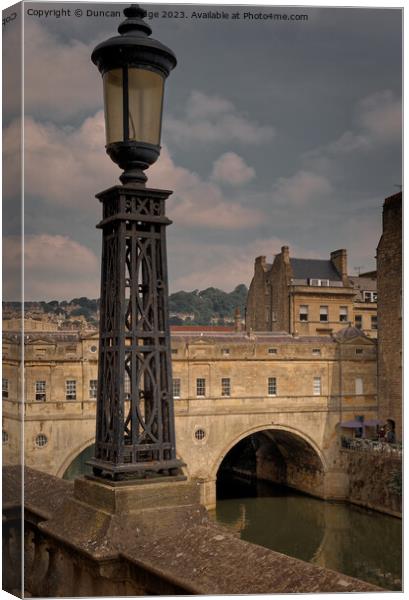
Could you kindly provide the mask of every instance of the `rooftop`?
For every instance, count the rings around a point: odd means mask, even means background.
[[[369,277],[359,276],[349,276],[349,279],[355,290],[370,291],[377,291],[377,280],[373,278]]]
[[[333,281],[342,281],[342,279],[331,260],[315,259],[310,259],[290,258],[290,263],[293,273],[293,277],[296,279],[307,279],[311,278],[318,279],[327,279]]]

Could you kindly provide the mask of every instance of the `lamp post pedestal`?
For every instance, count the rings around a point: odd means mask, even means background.
[[[168,291],[166,237],[166,228],[171,222],[165,215],[165,201],[172,192],[129,185],[115,186],[97,195],[103,206],[103,218],[98,226],[103,232],[101,281],[100,336],[95,457],[89,461],[95,475],[117,479],[157,476],[180,476],[182,463],[176,456],[172,385],[170,337],[168,318]]]

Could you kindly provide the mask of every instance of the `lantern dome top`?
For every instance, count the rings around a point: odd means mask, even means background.
[[[144,68],[158,72],[166,78],[177,63],[174,53],[162,43],[150,37],[152,31],[150,25],[143,20],[148,13],[137,4],[132,4],[124,10],[125,19],[118,27],[119,36],[112,37],[96,46],[91,56],[92,63],[96,64],[101,74],[113,69],[126,66]]]
[[[123,11],[127,19],[120,24],[117,31],[121,34],[125,34],[129,32],[134,32],[139,31],[144,33],[149,36],[152,32],[150,27],[143,19],[147,16],[147,11],[141,7],[137,4],[133,4],[129,7]]]

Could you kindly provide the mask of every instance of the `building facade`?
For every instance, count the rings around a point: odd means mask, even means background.
[[[397,440],[402,440],[402,192],[385,199],[383,207],[383,222],[382,235],[377,250],[378,292],[378,313],[379,325],[378,346],[379,350],[378,359],[378,383],[380,415],[382,419],[390,419],[395,423]]]
[[[287,460],[301,452],[300,448],[312,448],[325,466],[327,479],[312,489],[312,482],[297,480],[294,486],[324,497],[342,497],[340,487],[344,476],[336,470],[341,423],[359,416],[370,421],[377,418],[376,371],[376,343],[352,327],[348,327],[334,336],[309,336],[297,337],[281,333],[248,334],[234,331],[181,328],[172,335],[173,389],[175,404],[177,447],[180,458],[186,462],[187,473],[203,482],[206,505],[214,507],[217,470],[226,452],[247,435],[267,430],[288,448]],[[31,331],[26,330],[24,402],[21,402],[19,336],[11,331],[4,334],[3,379],[3,458],[6,463],[17,463],[21,446],[21,422],[24,417],[24,450],[26,465],[62,477],[83,452],[90,448],[94,441],[98,344],[98,332]],[[294,469],[290,472],[308,477],[309,469]],[[299,459],[300,464],[309,457],[306,451]]]
[[[357,276],[349,276],[349,280],[355,291],[355,295],[353,303],[354,326],[362,330],[367,335],[373,338],[377,338],[378,332],[377,299],[377,271],[363,273]]]
[[[370,337],[375,338],[377,333],[376,308],[376,277],[349,277],[347,270],[347,252],[343,249],[332,252],[329,260],[291,258],[289,248],[285,245],[276,256],[272,264],[268,264],[264,255],[256,258],[253,278],[249,290],[246,309],[246,328],[256,331],[283,331],[300,336],[309,335],[332,335],[351,323]]]

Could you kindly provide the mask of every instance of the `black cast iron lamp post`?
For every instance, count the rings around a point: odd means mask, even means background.
[[[137,5],[132,5],[123,11],[127,19],[119,26],[118,31],[121,35],[111,38],[97,46],[92,53],[92,60],[98,67],[103,77],[107,154],[125,171],[121,177],[122,182],[146,182],[146,175],[142,172],[156,161],[159,156],[162,112],[165,79],[176,65],[176,58],[171,50],[156,40],[150,38],[151,28],[143,19],[147,12]]]
[[[143,18],[147,13],[136,4],[124,10],[127,19],[118,27],[119,35],[98,45],[92,54],[92,60],[98,66],[103,78],[107,145],[107,153],[124,171],[120,178],[124,185],[117,185],[97,195],[103,206],[103,218],[98,226],[103,233],[101,284],[100,329],[95,455],[88,463],[92,466],[94,475],[111,479],[172,477],[183,478],[180,474],[181,461],[176,458],[169,323],[168,318],[168,291],[166,245],[166,226],[172,222],[165,216],[165,201],[172,192],[146,188],[144,171],[159,157],[164,81],[177,60],[171,50],[149,37],[151,30]]]

